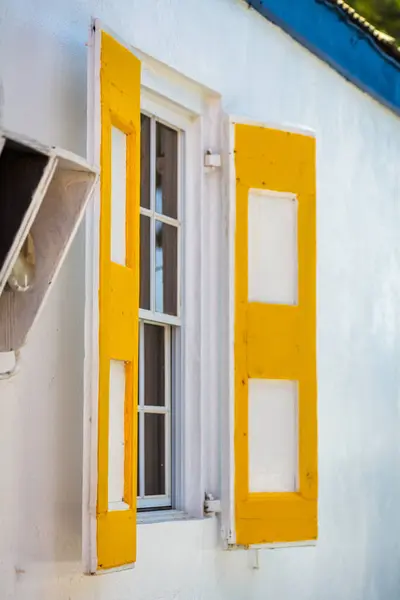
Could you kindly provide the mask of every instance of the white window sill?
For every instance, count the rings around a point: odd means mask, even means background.
[[[142,512],[137,513],[137,524],[147,524],[167,522],[193,520],[193,517],[191,517],[186,513],[182,511],[171,509],[173,510],[165,510]]]
[[[245,550],[247,551],[252,550],[256,551],[261,550],[277,550],[291,548],[316,547],[318,542],[317,540],[311,540],[309,541],[302,541],[290,542],[274,543],[258,544],[246,546],[237,545],[233,544],[227,544],[225,548],[227,551]]]

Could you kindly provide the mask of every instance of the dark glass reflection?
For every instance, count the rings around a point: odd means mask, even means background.
[[[155,311],[171,315],[177,315],[177,228],[156,220],[155,227],[156,237],[155,241],[156,245],[155,252]]]
[[[155,325],[144,324],[144,358],[145,372],[144,401],[145,405],[156,406],[165,406],[165,348],[164,339],[165,331],[164,327]]]
[[[151,247],[150,242],[150,218],[140,214],[140,308],[145,309],[150,309],[150,251]]]
[[[178,180],[178,135],[176,131],[169,128],[162,124],[156,123],[156,201],[155,210],[159,213],[173,218],[177,218],[177,194],[178,188],[177,184]]]
[[[151,122],[149,117],[141,114],[141,143],[140,184],[140,205],[145,208],[150,208],[150,126]]]
[[[161,414],[152,414],[148,413],[144,415],[145,421],[145,496],[165,494],[165,415]]]

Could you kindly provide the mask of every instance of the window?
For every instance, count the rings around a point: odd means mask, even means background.
[[[175,406],[174,373],[178,368],[177,351],[177,338],[180,334],[179,251],[181,230],[180,215],[179,181],[181,176],[179,160],[182,135],[180,131],[148,114],[141,113],[141,181],[140,204],[140,292],[138,434],[138,510],[168,508],[173,507],[172,414]]]
[[[92,120],[88,133],[93,153],[100,165],[101,183],[96,192],[99,202],[91,203],[86,236],[85,419],[83,548],[86,571],[92,573],[132,565],[137,558],[137,510],[176,508],[175,518],[204,516],[204,491],[221,492],[221,530],[226,547],[302,543],[317,539],[318,519],[316,331],[316,243],[315,140],[307,133],[297,133],[244,122],[222,121],[221,98],[151,59],[151,68],[141,68],[140,58],[97,26],[92,31],[91,56],[93,97],[87,100]],[[203,148],[222,148],[222,170],[203,171]],[[145,515],[143,522],[172,517],[166,513]],[[277,261],[268,260],[278,250]]]

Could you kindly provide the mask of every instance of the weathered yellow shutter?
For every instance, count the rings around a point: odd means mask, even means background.
[[[234,369],[234,448],[235,540],[237,545],[252,545],[313,540],[317,538],[317,422],[316,349],[316,204],[315,181],[315,139],[310,136],[246,124],[234,124],[235,148],[234,156],[236,183]],[[296,445],[296,483],[292,491],[252,491],[249,484],[251,433],[249,426],[249,399],[252,380],[264,382],[286,382],[296,390]],[[258,207],[272,195],[278,202],[291,196],[296,205],[296,299],[292,302],[249,299],[249,269],[253,269],[252,260],[256,260],[254,253],[249,256],[249,198],[252,191],[259,196]],[[281,447],[286,440],[278,440]],[[276,260],[281,258],[277,251]]]
[[[97,565],[99,569],[107,569],[136,562],[136,501],[138,348],[139,270],[140,142],[140,62],[134,55],[105,32],[101,32],[100,79],[101,93],[101,194],[100,231],[99,346],[98,450],[97,525]],[[108,500],[110,399],[110,361],[122,361],[125,369],[124,452],[124,489],[122,507],[111,510]],[[124,266],[111,260],[112,207],[111,156],[112,126],[126,134],[126,198],[120,200],[125,202],[125,236],[126,257]]]

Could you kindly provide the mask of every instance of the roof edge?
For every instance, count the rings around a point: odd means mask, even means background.
[[[343,0],[324,0],[327,4],[331,4],[339,11],[352,23],[358,26],[366,35],[371,37],[373,41],[377,44],[384,53],[390,56],[399,62],[400,60],[400,50],[394,37],[391,36],[378,29],[373,25],[353,8]]]
[[[391,43],[390,38],[379,32],[341,0],[268,0],[245,0],[248,6],[282,29],[302,45],[355,85],[400,116],[400,51],[395,44]]]

